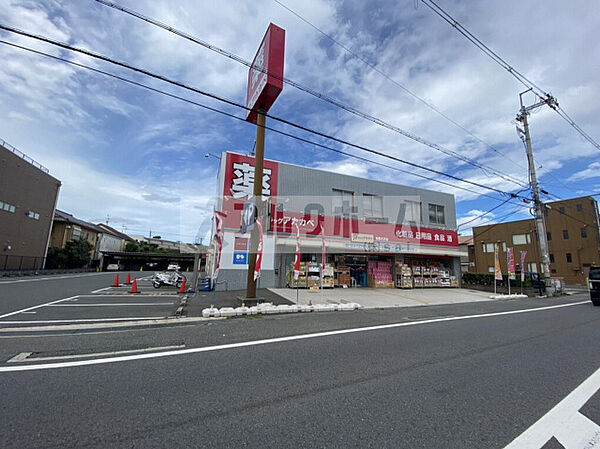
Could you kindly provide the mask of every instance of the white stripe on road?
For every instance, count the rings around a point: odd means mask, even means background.
[[[0,321],[0,324],[41,324],[64,323],[84,323],[97,322],[120,321],[129,321],[152,320],[160,320],[167,319],[166,317],[158,316],[159,317],[134,317],[112,318],[86,319],[77,319],[55,320],[41,320],[19,321]],[[0,332],[11,332],[15,330],[14,328],[0,328]],[[38,328],[32,329],[28,328],[29,331],[41,330]],[[42,329],[46,331],[51,329]]]
[[[179,298],[179,294],[146,294],[142,293],[138,294],[131,294],[125,293],[123,294],[114,294],[96,295],[86,294],[78,295],[79,298],[107,298],[126,297],[134,299],[137,298],[148,298],[171,297],[175,297]]]
[[[0,372],[6,372],[40,370],[111,363],[181,355],[247,347],[276,343],[347,334],[427,324],[479,318],[484,318],[542,311],[574,306],[584,304],[590,304],[589,301],[576,302],[536,308],[515,310],[482,314],[453,317],[441,318],[420,321],[406,322],[349,329],[297,335],[214,346],[193,348],[155,353],[103,358],[91,360],[42,364],[21,366],[0,367]]]
[[[33,282],[49,280],[56,280],[76,278],[94,276],[102,275],[107,273],[91,273],[87,274],[78,275],[56,276],[39,278],[27,279],[22,279],[6,281],[0,281],[0,284],[20,283],[27,282]]]
[[[15,315],[21,313],[26,312],[43,307],[59,303],[65,301],[71,300],[79,297],[78,296],[78,295],[70,297],[69,297],[42,304],[19,310],[2,315],[0,315],[0,319],[3,318]]]
[[[140,349],[113,351],[109,352],[91,353],[77,354],[56,356],[36,357],[28,357],[34,353],[30,352],[23,352],[8,360],[6,363],[18,363],[26,361],[37,361],[60,360],[64,360],[80,358],[113,356],[116,355],[127,354],[146,353],[163,350],[168,350],[185,348],[185,344],[177,345],[144,348]]]
[[[540,449],[554,436],[566,449],[578,449],[600,447],[600,426],[581,414],[579,410],[600,388],[600,368],[581,384],[546,414],[508,445],[505,449]]]
[[[109,289],[113,287],[103,287],[105,288],[101,288],[93,291],[90,293],[98,293]]]
[[[67,304],[60,304],[48,305],[48,307],[100,307],[123,306],[157,306],[174,305],[174,302],[163,302],[161,303],[89,303]]]

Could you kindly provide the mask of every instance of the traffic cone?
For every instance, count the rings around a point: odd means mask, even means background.
[[[184,294],[186,290],[186,278],[184,277],[181,285],[179,290],[179,294]]]
[[[125,284],[127,285],[131,285],[132,281],[131,283],[131,277],[129,272],[127,275],[127,276]]]
[[[119,287],[119,277],[118,272],[115,277],[114,283],[113,283],[112,287]]]
[[[137,287],[137,278],[134,278],[132,287],[130,291],[127,293],[140,293],[140,292]]]

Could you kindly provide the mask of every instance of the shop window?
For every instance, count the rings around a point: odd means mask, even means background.
[[[528,272],[538,273],[537,272],[537,264],[533,262],[529,262],[531,263],[528,263]]]
[[[429,220],[430,224],[445,224],[445,214],[443,205],[429,204]]]
[[[582,228],[581,229],[581,237],[583,238],[587,238],[587,231],[585,227],[584,227]]]
[[[35,220],[39,220],[40,216],[38,215],[40,214],[33,211],[28,211],[27,213],[27,217]]]
[[[576,208],[578,212],[583,212],[583,209],[582,204],[578,204],[577,203]]]
[[[521,245],[530,244],[531,242],[531,238],[530,234],[526,233],[528,234],[518,234],[512,235],[512,241],[513,245]]]
[[[572,254],[570,253],[566,253],[566,259],[567,263],[572,263]]]
[[[555,254],[549,254],[550,262],[550,263],[554,263],[555,262],[554,255]]]
[[[377,195],[367,194],[363,194],[363,208],[364,216],[366,217],[383,218],[383,197]]]
[[[568,230],[564,230],[562,231],[563,233],[563,239],[569,239],[569,237]]]
[[[354,192],[336,189],[333,189],[334,194],[332,203],[333,209],[334,214],[349,214],[355,212],[354,207]]]
[[[551,241],[552,239],[552,237],[551,232],[547,232],[547,241]]]

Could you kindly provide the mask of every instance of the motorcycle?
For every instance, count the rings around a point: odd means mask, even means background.
[[[153,275],[152,280],[152,284],[154,288],[159,288],[164,285],[169,286],[180,287],[185,277],[180,273],[176,271],[172,272],[158,272]]]

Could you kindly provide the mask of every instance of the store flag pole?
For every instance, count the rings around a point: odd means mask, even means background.
[[[322,224],[321,226],[321,233],[322,253],[321,274],[321,278],[320,285],[321,293],[320,291],[321,298],[321,302],[323,305],[323,280],[325,268],[326,252],[325,243],[324,232],[324,228]]]
[[[296,248],[294,268],[294,279],[296,283],[296,304],[299,305],[299,284],[298,279],[299,281],[300,265],[300,232],[298,224],[296,222]],[[306,272],[305,275],[306,277]]]
[[[508,248],[507,251],[507,273],[508,293],[509,297],[511,293],[510,288],[511,273],[510,266],[510,253],[509,249],[511,248]]]

